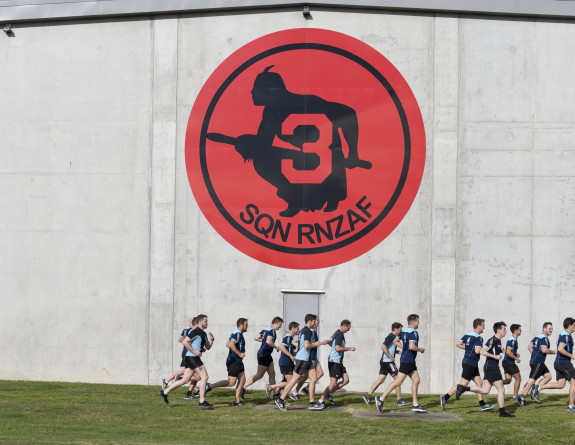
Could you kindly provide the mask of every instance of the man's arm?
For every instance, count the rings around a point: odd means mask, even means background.
[[[394,357],[389,353],[388,347],[384,344],[382,344],[381,348],[383,352],[392,362],[394,361]]]
[[[550,354],[554,355],[558,353],[557,352],[556,350],[553,350],[545,346],[541,346],[540,349],[542,353],[546,354]],[[533,348],[534,347],[530,348],[533,349]]]
[[[343,347],[339,345],[337,345],[336,344],[335,349],[338,352],[355,351],[355,347]]]
[[[566,344],[560,343],[557,348],[557,353],[559,353],[571,359],[571,360],[575,359],[575,354],[571,354],[566,350],[565,345]]]
[[[262,337],[259,333],[255,338],[254,336],[254,340],[260,342],[262,341]]]
[[[188,350],[198,357],[201,357],[202,353],[201,351],[197,351],[192,348],[190,344],[191,339],[188,337],[186,337],[182,342],[183,346]]]
[[[243,358],[245,357],[245,353],[242,353],[237,349],[236,344],[236,340],[232,338],[227,343],[228,348],[241,358]]]
[[[204,347],[208,350],[211,349],[212,346],[214,341],[214,337],[212,333],[210,332],[208,332],[209,341],[205,343]]]
[[[529,343],[527,347],[527,348],[531,355],[533,352],[534,347],[532,343]],[[541,347],[541,351],[543,352],[543,348],[545,347]],[[547,349],[546,347],[545,349]]]
[[[293,361],[295,360],[294,356],[291,354],[289,352],[285,345],[282,343],[281,345],[280,343],[279,350],[282,352],[287,356]]]
[[[310,349],[318,347],[322,345],[328,344],[330,342],[327,340],[319,341],[311,343],[308,339],[304,340],[304,348],[306,349]]]
[[[266,344],[272,348],[278,351],[280,351],[280,348],[279,348],[275,345],[271,336],[269,334],[266,339]]]
[[[521,362],[519,358],[519,354],[515,355],[513,352],[511,347],[507,347],[506,353],[508,357],[509,357],[512,359],[517,361],[517,363],[519,363]]]
[[[480,351],[480,354],[486,357],[492,358],[496,360],[500,360],[501,359],[501,355],[494,355],[488,352],[489,348],[489,347],[487,344],[483,346]]]
[[[461,349],[465,349],[465,344],[460,340],[456,343],[456,347]]]

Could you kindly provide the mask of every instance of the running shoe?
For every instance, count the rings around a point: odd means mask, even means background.
[[[400,398],[400,399],[396,401],[396,405],[399,406],[405,406],[409,404],[410,403],[405,400],[406,399]]]
[[[511,414],[504,410],[505,411],[500,412],[499,417],[509,418],[513,418],[517,416]]]
[[[302,387],[301,392],[304,394],[309,396],[309,387],[307,386],[303,388]]]
[[[327,398],[326,398],[331,405],[334,405],[335,404],[333,398],[332,394],[328,394]]]
[[[295,401],[299,401],[300,400],[300,396],[296,393],[290,393],[289,397],[291,397],[289,398]]]
[[[165,390],[167,388],[168,384],[166,380],[167,379],[162,379],[161,382],[162,390]]]
[[[367,394],[363,395],[363,399],[367,405],[371,405],[372,401],[372,398]]]
[[[164,393],[163,389],[162,391],[159,391],[159,395],[162,397],[163,401],[165,404],[169,404],[168,397],[168,395]]]
[[[206,401],[202,402],[201,401],[198,405],[199,408],[204,409],[209,409],[213,407],[214,406]]]
[[[522,407],[526,406],[525,398],[522,396],[518,396],[517,399],[518,404]]]
[[[232,405],[233,406],[245,406],[245,404],[244,403],[240,401],[238,402],[234,401]]]
[[[376,406],[377,410],[381,413],[383,409],[383,402],[380,397],[375,396],[377,397],[375,397]]]
[[[413,405],[411,409],[413,413],[414,412],[427,412],[427,409],[424,407],[418,404],[417,405]]]
[[[265,389],[267,398],[270,398],[272,391],[273,391],[271,386],[268,382],[268,384],[266,384]]]
[[[310,403],[308,407],[309,410],[322,410],[326,408],[325,404],[322,402],[318,402],[314,403]]]
[[[284,402],[281,398],[279,398],[275,400],[275,403],[278,408],[283,411],[287,411],[287,407],[286,409]]]
[[[482,411],[487,411],[492,409],[496,405],[492,404],[485,404],[480,407],[481,412]]]
[[[443,395],[440,395],[440,405],[443,410],[445,410],[446,400],[445,395],[441,394]]]
[[[575,412],[575,406],[568,406],[567,409],[568,412]]]

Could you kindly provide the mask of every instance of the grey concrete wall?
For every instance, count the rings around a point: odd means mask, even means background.
[[[0,375],[4,378],[154,384],[179,364],[180,347],[175,340],[190,315],[207,312],[217,345],[204,357],[213,380],[225,377],[225,341],[240,315],[250,319],[249,339],[284,310],[281,289],[317,289],[325,291],[319,304],[323,336],[335,330],[343,317],[354,322],[347,341],[359,350],[346,358],[351,390],[364,391],[377,376],[381,342],[393,321],[403,321],[410,312],[421,314],[420,341],[428,350],[418,360],[425,392],[446,391],[458,377],[461,352],[453,347],[475,317],[524,325],[519,351],[527,358],[526,343],[548,319],[558,328],[575,301],[575,142],[574,88],[570,75],[575,69],[575,59],[569,44],[575,37],[574,23],[425,14],[329,10],[313,11],[313,20],[305,20],[299,9],[223,15],[211,14],[118,20],[54,23],[20,26],[12,37],[0,34],[0,208],[0,302],[4,310],[0,313]],[[189,188],[184,159],[184,141],[189,112],[204,81],[225,58],[245,44],[267,33],[301,26],[338,30],[368,43],[390,60],[406,78],[419,103],[425,124],[427,144],[426,168],[417,199],[399,227],[375,249],[344,265],[313,271],[286,270],[257,262],[229,246],[204,219]],[[255,372],[257,343],[248,342],[247,373]]]

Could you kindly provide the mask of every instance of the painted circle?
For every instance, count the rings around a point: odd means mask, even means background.
[[[212,227],[229,243],[252,258],[276,266],[295,269],[312,269],[332,266],[352,260],[376,246],[394,230],[408,211],[418,191],[425,165],[425,137],[422,117],[413,93],[397,69],[380,53],[359,40],[337,32],[315,29],[294,29],[270,34],[248,43],[228,57],[212,74],[202,88],[191,111],[186,134],[186,165],[189,181],[197,203]],[[275,73],[275,81],[281,77],[283,96],[272,89],[263,90],[272,93],[262,99],[257,97],[256,78],[263,72]],[[294,135],[298,126],[317,129],[317,138],[297,143]],[[357,150],[358,158],[371,164],[370,168],[349,164],[350,151]],[[303,158],[313,167],[296,167]],[[294,214],[288,214],[291,207],[300,209]]]

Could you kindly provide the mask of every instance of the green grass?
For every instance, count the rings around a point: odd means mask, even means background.
[[[230,407],[233,398],[230,390],[214,390],[207,398],[215,407],[211,410],[199,410],[196,401],[183,400],[184,390],[176,390],[170,397],[170,405],[164,405],[157,393],[160,387],[7,381],[0,381],[0,443],[131,443],[258,444],[369,443],[422,444],[520,444],[575,443],[575,413],[566,413],[567,395],[542,395],[542,405],[531,401],[522,409],[508,399],[508,410],[518,416],[514,419],[499,419],[496,409],[490,412],[479,412],[476,397],[465,396],[459,401],[449,400],[446,412],[457,414],[463,422],[436,422],[413,419],[366,419],[354,417],[352,412],[267,411],[254,409],[255,404],[272,403],[261,391],[248,391],[246,407]],[[375,406],[367,407],[359,394],[335,394],[336,405],[344,405],[352,410],[375,410]],[[420,402],[431,412],[441,412],[437,395],[420,396]],[[494,395],[485,399],[496,404]],[[385,407],[393,407],[393,396]],[[397,408],[406,412],[410,408]]]

